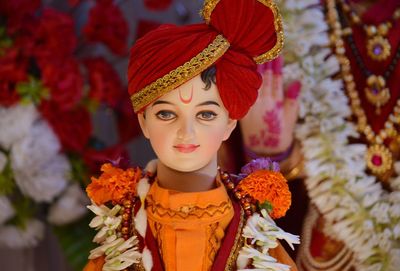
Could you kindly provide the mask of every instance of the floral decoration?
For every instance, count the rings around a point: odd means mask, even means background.
[[[240,177],[242,178],[237,186],[237,190],[244,192],[244,194],[249,195],[258,202],[261,208],[267,208],[271,217],[275,219],[282,217],[285,215],[291,204],[291,194],[286,179],[279,171],[279,164],[270,160],[269,158],[260,158],[254,160],[242,167]]]
[[[343,87],[343,81],[334,77],[340,70],[338,61],[334,53],[330,48],[329,30],[319,0],[281,0],[280,4],[286,36],[285,51],[284,81],[289,82],[300,79],[302,86],[300,98],[300,114],[301,120],[295,135],[302,141],[307,176],[305,183],[312,201],[329,225],[325,233],[345,243],[345,248],[351,251],[354,261],[350,263],[357,270],[369,271],[398,270],[400,262],[400,163],[396,164],[397,177],[389,179],[390,191],[384,189],[378,180],[365,172],[366,164],[364,157],[367,149],[365,143],[351,143],[349,138],[360,138],[355,126],[349,119],[352,115]]]
[[[92,182],[87,186],[86,190],[89,197],[98,205],[104,204],[110,201],[120,203],[128,194],[135,195],[136,193],[136,189],[137,183],[140,179],[142,174],[140,168],[129,168],[125,170],[113,166],[109,163],[105,163],[101,168],[102,173],[103,172],[99,178],[91,177]]]
[[[67,11],[46,6],[37,0],[19,0],[15,1],[0,1],[0,16],[5,19],[0,21],[0,245],[15,248],[23,248],[36,246],[44,236],[45,224],[50,224],[56,233],[67,232],[62,230],[65,225],[71,225],[70,235],[79,233],[73,230],[79,224],[71,224],[85,217],[88,213],[85,207],[90,201],[82,189],[91,175],[97,174],[98,166],[107,161],[127,156],[123,144],[133,136],[133,130],[124,129],[119,119],[126,120],[131,113],[129,99],[125,98],[125,87],[109,60],[114,51],[119,54],[125,53],[127,42],[127,25],[120,9],[111,1],[97,1],[90,11],[89,18],[83,28],[92,30],[94,22],[105,27],[96,28],[95,35],[91,36],[93,32],[77,31],[78,27],[73,8]],[[113,115],[120,131],[124,131],[123,139],[116,139],[114,143],[108,145],[100,140],[95,132],[93,119],[98,109],[105,110]],[[104,55],[104,51],[87,55],[88,50],[100,44],[95,42],[105,43],[112,51]],[[84,234],[74,240],[86,241],[85,249],[90,250],[90,235],[81,230],[80,234]],[[87,1],[69,1],[75,8]],[[110,28],[117,31],[117,37],[109,35]],[[96,12],[99,8],[105,10],[100,17]],[[59,234],[60,240],[69,241]],[[78,270],[83,266],[75,266]]]

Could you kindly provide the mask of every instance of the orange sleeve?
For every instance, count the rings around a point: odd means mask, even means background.
[[[102,271],[102,268],[105,262],[104,256],[102,256],[95,259],[89,260],[89,261],[84,268],[83,271]]]
[[[280,263],[285,264],[291,266],[290,271],[298,271],[297,267],[293,260],[292,259],[288,254],[281,244],[279,242],[279,245],[275,248],[271,249],[268,251],[270,255],[276,259]]]

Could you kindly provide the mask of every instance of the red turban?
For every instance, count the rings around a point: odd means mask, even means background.
[[[139,112],[155,100],[199,74],[214,64],[216,68],[216,84],[222,100],[232,119],[238,119],[244,116],[257,97],[258,89],[261,84],[261,78],[257,71],[256,63],[263,63],[276,57],[282,48],[283,44],[283,35],[281,19],[276,6],[271,0],[205,0],[202,13],[205,23],[185,26],[163,25],[147,34],[136,42],[131,51],[128,71],[129,91],[135,112]]]

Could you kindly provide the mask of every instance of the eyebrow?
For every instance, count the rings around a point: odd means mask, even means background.
[[[201,103],[196,106],[212,105],[215,105],[219,107],[221,106],[216,102],[214,101],[207,101],[202,103]]]
[[[220,107],[220,106],[217,102],[213,101],[206,101],[204,102],[197,105],[197,106],[214,105]],[[175,105],[172,103],[167,101],[160,100],[156,101],[152,104],[152,108],[153,107],[156,105],[160,104],[164,104]]]
[[[152,107],[156,106],[154,105],[163,104],[168,104],[173,105],[171,102],[160,100],[156,101],[152,104]]]

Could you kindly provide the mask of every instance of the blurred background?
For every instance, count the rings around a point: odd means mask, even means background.
[[[146,33],[164,23],[185,24],[200,21],[199,12],[202,5],[202,0],[0,0],[0,254],[1,270],[81,270],[92,244],[93,233],[86,224],[91,220],[85,207],[89,202],[83,190],[92,175],[97,175],[101,164],[108,160],[124,165],[143,165],[154,156],[148,143],[141,135],[127,93],[126,73],[129,57],[129,46]]]

